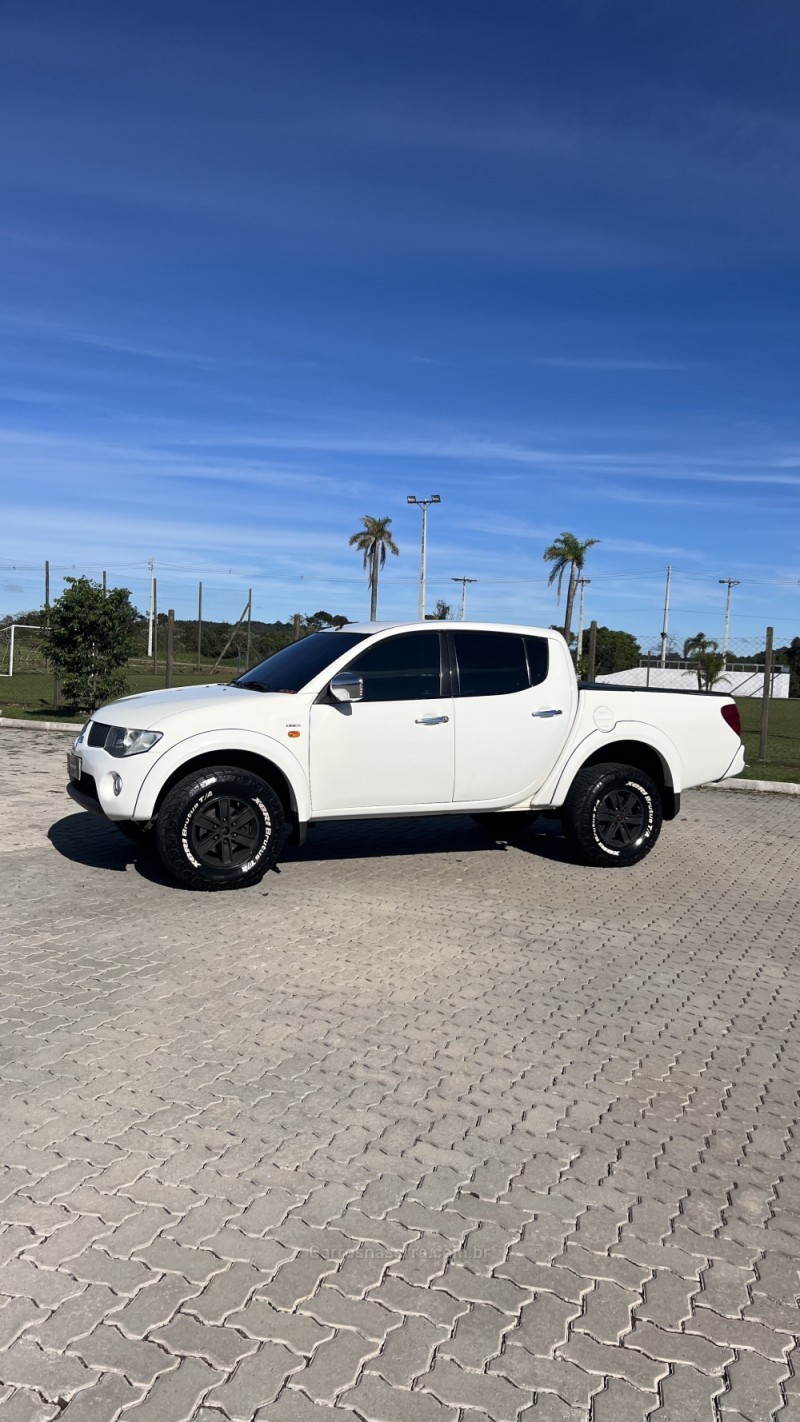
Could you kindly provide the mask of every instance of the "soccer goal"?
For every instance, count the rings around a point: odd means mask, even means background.
[[[41,635],[43,630],[40,626],[24,624],[10,624],[0,629],[0,677],[11,677],[16,672],[42,671],[45,667],[45,661],[41,646]]]

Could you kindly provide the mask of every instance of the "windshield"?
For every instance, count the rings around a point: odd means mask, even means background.
[[[232,685],[263,691],[294,693],[299,691],[320,672],[367,637],[369,633],[343,631],[315,633],[275,653],[237,678]]]

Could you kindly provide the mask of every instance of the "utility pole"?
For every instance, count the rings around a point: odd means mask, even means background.
[[[102,583],[103,597],[106,598],[107,596],[107,575],[106,570],[102,570]]]
[[[198,616],[197,639],[197,655],[196,670],[199,672],[201,668],[201,653],[202,631],[202,604],[203,586],[201,580],[198,585]]]
[[[152,634],[152,669],[154,674],[157,674],[158,651],[157,601],[157,579],[153,576],[152,583],[152,615],[153,621]]]
[[[459,619],[462,623],[465,619],[466,603],[466,589],[468,584],[472,584],[477,582],[477,578],[459,577],[451,577],[451,580],[461,584],[462,588]]]
[[[167,616],[166,664],[165,685],[166,688],[171,688],[173,681],[174,628],[174,610],[169,608]]]
[[[718,579],[718,582],[722,585],[727,585],[727,593],[722,652],[723,656],[727,656],[729,641],[729,632],[732,590],[734,586],[739,586],[741,580],[728,579]]]
[[[423,621],[425,617],[425,590],[426,568],[426,524],[428,507],[432,504],[438,504],[442,501],[438,494],[434,494],[427,499],[420,499],[414,496],[407,496],[407,503],[419,506],[422,511],[422,525],[421,548],[419,611],[419,620]]]
[[[45,560],[45,602],[46,626],[49,626],[50,600],[50,567],[49,560]]]
[[[589,637],[589,648],[588,659],[587,680],[591,682],[595,680],[596,672],[596,651],[597,623],[594,619],[590,624]]]
[[[664,610],[661,638],[661,646],[660,665],[662,669],[666,666],[668,630],[672,567],[668,564],[667,571]]]
[[[154,560],[149,560],[150,580],[150,588],[148,622],[148,637],[147,652],[148,658],[152,656],[153,652],[154,599],[155,593]]]
[[[251,634],[252,612],[252,589],[249,589],[248,596],[247,624],[246,643],[246,669],[250,667],[251,647]]]
[[[772,627],[768,627],[766,631],[766,642],[762,702],[758,758],[761,763],[766,761],[767,751],[769,708],[772,676],[774,631]]]
[[[582,655],[584,618],[584,591],[586,586],[590,585],[591,580],[585,578],[581,576],[575,581],[580,587],[579,612],[579,622],[577,640],[576,661],[579,666]]]

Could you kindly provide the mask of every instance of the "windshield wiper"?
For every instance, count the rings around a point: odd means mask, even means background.
[[[268,684],[253,680],[247,681],[235,680],[228,685],[243,689],[264,692],[271,692],[274,688]]]

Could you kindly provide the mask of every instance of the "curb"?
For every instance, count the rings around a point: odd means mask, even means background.
[[[800,784],[789,782],[777,782],[765,780],[745,779],[732,779],[719,782],[713,782],[696,788],[708,790],[724,790],[755,793],[770,793],[800,796]]]
[[[5,726],[33,730],[37,729],[51,731],[71,731],[75,729],[81,730],[84,723],[77,723],[29,720],[18,718],[5,718],[0,713],[0,727]]]

